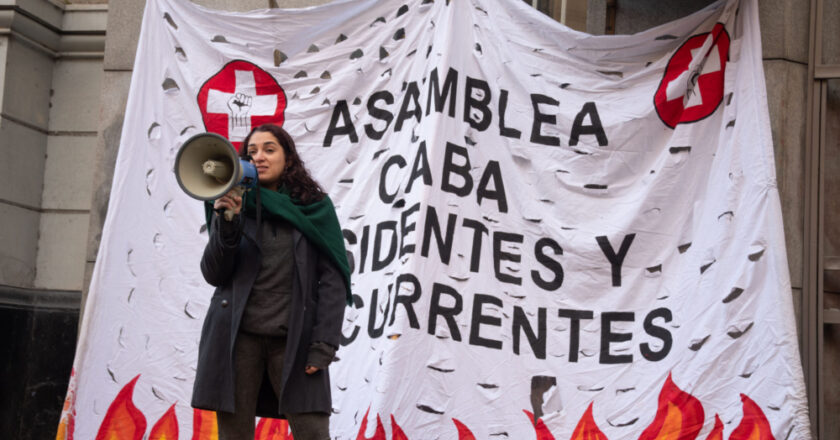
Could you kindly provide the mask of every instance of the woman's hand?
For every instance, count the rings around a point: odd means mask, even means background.
[[[310,375],[315,373],[320,370],[319,369],[318,367],[312,366],[310,365],[305,368],[305,372]]]
[[[242,197],[237,193],[236,189],[233,189],[218,199],[214,203],[214,210],[229,210],[233,211],[234,216],[235,215],[240,213],[242,205]]]

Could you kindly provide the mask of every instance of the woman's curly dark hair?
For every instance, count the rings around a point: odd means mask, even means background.
[[[278,125],[267,123],[254,128],[244,139],[240,153],[241,158],[248,158],[247,146],[252,135],[257,132],[268,132],[275,136],[284,150],[286,160],[285,169],[281,175],[279,184],[286,188],[292,198],[300,200],[304,205],[322,200],[327,195],[317,182],[312,178],[298,154],[293,140],[289,134]]]

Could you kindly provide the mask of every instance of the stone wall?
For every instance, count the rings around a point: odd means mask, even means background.
[[[52,0],[8,0],[0,3],[0,215],[4,219],[0,229],[0,330],[5,335],[0,344],[0,358],[4,359],[0,384],[4,397],[0,403],[0,430],[5,438],[38,439],[54,437],[74,355],[88,231],[93,162],[96,146],[107,6],[100,4],[69,4]]]

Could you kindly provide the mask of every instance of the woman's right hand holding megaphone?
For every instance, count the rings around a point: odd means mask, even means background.
[[[213,207],[218,212],[225,211],[225,219],[231,221],[233,216],[240,213],[242,205],[242,196],[243,192],[241,187],[238,186],[233,188],[219,198],[215,200]]]

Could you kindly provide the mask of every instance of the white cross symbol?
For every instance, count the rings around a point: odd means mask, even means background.
[[[269,116],[274,115],[277,109],[277,95],[257,95],[256,84],[253,71],[245,70],[235,70],[235,90],[233,94],[214,89],[210,89],[208,93],[207,112],[211,113],[228,115],[228,137],[231,142],[243,141],[252,128],[251,116]]]
[[[668,101],[679,98],[683,99],[685,109],[703,104],[701,93],[696,84],[697,78],[703,75],[721,70],[720,56],[718,45],[714,44],[706,59],[699,55],[705,50],[703,46],[691,50],[692,60],[688,69],[668,84],[666,94]],[[697,66],[698,62],[702,63],[701,69],[697,73]]]

